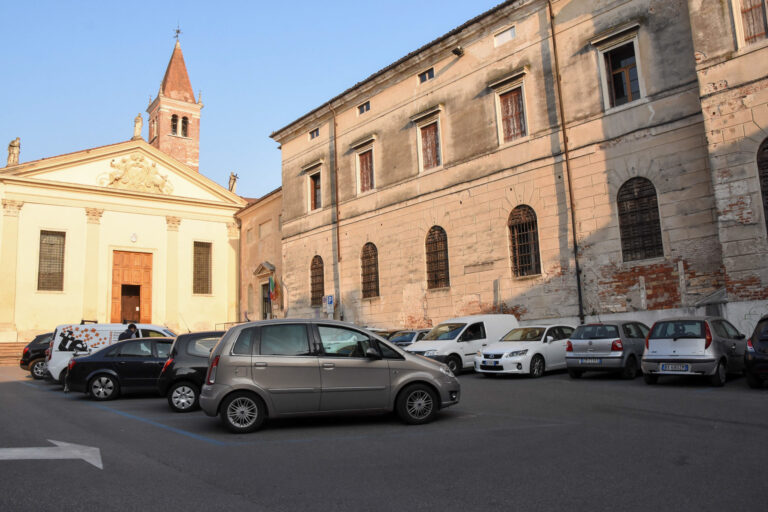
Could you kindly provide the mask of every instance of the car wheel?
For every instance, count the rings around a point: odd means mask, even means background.
[[[47,370],[47,365],[44,359],[41,358],[34,361],[30,364],[30,373],[33,378],[37,380],[43,379]]]
[[[581,378],[583,373],[581,370],[569,369],[568,368],[568,373],[569,377],[573,379],[577,379]]]
[[[433,420],[437,413],[439,406],[438,398],[435,392],[429,386],[422,384],[414,384],[407,387],[399,394],[396,404],[396,410],[398,415],[405,423],[414,425],[427,423]]]
[[[638,371],[636,358],[633,356],[629,357],[625,366],[622,371],[621,376],[624,379],[628,380],[632,380],[636,378]]]
[[[64,367],[66,368],[62,369],[59,375],[58,383],[62,386],[65,386],[66,382],[67,372],[68,374],[68,368]]]
[[[107,374],[100,374],[91,379],[88,386],[88,393],[91,398],[98,401],[104,401],[116,398],[119,394],[119,385],[115,377]]]
[[[715,372],[709,379],[711,385],[717,387],[721,387],[725,384],[726,380],[726,367],[724,363],[720,361]]]
[[[762,388],[763,384],[763,380],[751,373],[752,372],[746,371],[746,377],[747,383],[749,387],[754,389],[758,389]]]
[[[656,375],[649,373],[643,373],[643,378],[646,384],[651,385],[655,385],[658,381],[658,375]]]
[[[187,382],[180,382],[173,385],[170,389],[167,395],[168,402],[172,410],[176,412],[188,412],[194,410],[198,407],[199,395],[199,389],[194,384]]]
[[[220,415],[221,420],[227,429],[235,433],[247,433],[255,431],[260,428],[264,421],[266,416],[266,408],[262,400],[254,394],[247,392],[236,392],[229,395],[224,401],[221,406]]]
[[[461,359],[455,355],[451,355],[448,359],[446,363],[448,367],[452,373],[457,374],[462,370],[463,366]]]
[[[536,355],[531,359],[530,365],[529,374],[531,378],[538,378],[544,375],[545,369],[545,363],[544,358],[540,355]]]

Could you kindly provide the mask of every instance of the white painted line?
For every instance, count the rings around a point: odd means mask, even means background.
[[[53,447],[6,448],[0,448],[0,460],[40,460],[73,459],[80,459],[103,470],[102,462],[99,448],[80,445],[52,440],[47,440],[57,446]]]

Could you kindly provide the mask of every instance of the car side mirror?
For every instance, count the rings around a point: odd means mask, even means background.
[[[367,347],[365,354],[367,358],[377,360],[381,360],[382,358],[381,354],[374,348],[373,347],[369,347],[368,349]]]
[[[741,340],[746,338],[745,334],[740,333],[736,336],[736,340],[737,339]]]
[[[547,335],[545,339],[545,343],[550,343],[554,341],[554,337],[550,335]]]

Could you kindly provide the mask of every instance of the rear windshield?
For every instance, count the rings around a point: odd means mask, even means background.
[[[440,324],[432,329],[422,340],[448,340],[456,338],[466,325],[465,323],[447,323],[445,324]]]
[[[596,325],[585,325],[579,326],[571,336],[571,339],[593,339],[620,338],[618,327],[614,325],[604,325],[600,324]]]
[[[655,324],[650,335],[650,339],[665,338],[705,338],[705,333],[704,322],[693,320],[687,320],[683,321],[663,321]]]
[[[504,342],[511,341],[540,341],[542,336],[545,332],[545,328],[517,328],[512,330],[500,340]]]
[[[410,341],[414,335],[414,331],[401,331],[395,333],[389,337],[389,341],[396,342]]]

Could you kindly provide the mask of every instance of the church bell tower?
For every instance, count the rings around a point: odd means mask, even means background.
[[[199,171],[199,141],[200,111],[203,105],[199,98],[195,99],[178,38],[176,43],[157,96],[150,104],[147,110],[149,117],[149,143],[163,152],[198,171]]]

